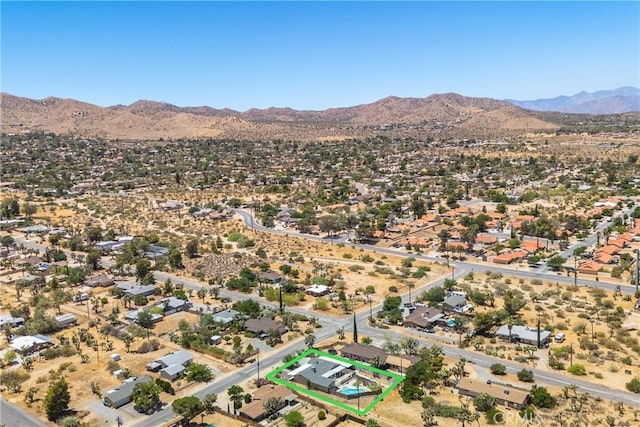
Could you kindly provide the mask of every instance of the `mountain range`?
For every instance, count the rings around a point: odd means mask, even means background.
[[[632,87],[622,87],[614,90],[604,90],[591,93],[585,92],[581,92],[572,96],[560,96],[555,98],[531,100],[527,101],[504,100],[522,108],[539,111],[549,111],[569,113],[590,114],[614,114],[640,111],[640,89]]]
[[[127,105],[103,107],[75,100],[51,97],[40,100],[30,99],[2,93],[0,99],[2,110],[0,129],[4,132],[43,131],[87,137],[101,137],[111,139],[146,140],[160,139],[201,138],[334,140],[383,134],[411,137],[429,135],[471,137],[492,137],[522,132],[559,129],[562,123],[555,116],[528,110],[509,102],[486,98],[467,97],[453,93],[431,95],[425,98],[401,98],[391,96],[369,104],[318,111],[302,111],[286,108],[251,109],[244,112],[227,109],[216,109],[208,106],[192,107],[179,107],[172,104],[143,100]]]

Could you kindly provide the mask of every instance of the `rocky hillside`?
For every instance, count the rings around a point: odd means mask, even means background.
[[[344,108],[334,108],[321,111],[300,111],[287,108],[252,109],[245,112],[207,107],[183,107],[151,101],[138,101],[128,106],[120,105],[105,108],[71,99],[50,98],[35,100],[3,93],[0,100],[2,109],[1,124],[2,132],[41,131],[73,134],[86,137],[98,136],[113,139],[167,139],[209,137],[217,138],[326,140],[369,136],[386,132],[408,136],[420,134],[473,135],[478,136],[557,128],[558,124],[538,118],[529,111],[505,102],[487,98],[472,98],[450,93],[434,95],[424,98],[408,98],[388,97],[373,103]]]

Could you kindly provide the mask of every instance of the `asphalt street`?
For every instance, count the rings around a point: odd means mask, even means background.
[[[623,402],[628,405],[640,407],[640,400],[637,395],[625,391],[617,390],[564,375],[539,369],[516,362],[496,358],[453,346],[443,345],[445,355],[456,358],[464,357],[468,362],[487,369],[494,363],[499,362],[506,366],[508,372],[514,373],[525,367],[534,371],[536,383],[541,384],[562,386],[570,383],[577,384],[578,390],[603,398]],[[452,275],[457,278],[462,277],[470,272],[480,272],[491,271],[526,279],[537,279],[573,285],[575,278],[551,272],[507,268],[489,264],[455,261],[451,261]],[[232,385],[241,383],[250,378],[258,375],[258,362],[254,363],[227,375],[217,378],[211,383],[194,392],[195,396],[202,397],[209,393],[224,393]],[[339,317],[307,312],[301,309],[287,308],[290,312],[316,316],[323,327],[315,332],[317,343],[336,335],[337,328],[344,327],[346,331],[352,331],[352,315]],[[7,426],[38,426],[44,423],[0,398],[0,421]],[[369,310],[364,310],[356,315],[359,335],[371,337],[378,345],[388,339],[399,341],[405,334],[389,330],[375,328],[368,325]],[[265,374],[280,364],[285,356],[305,347],[304,340],[300,339],[286,343],[276,350],[260,358],[260,374]],[[334,239],[332,243],[340,243],[384,254],[396,255],[443,263],[448,263],[444,259],[406,252],[398,249],[376,247],[347,241],[347,235]],[[164,409],[149,416],[142,417],[134,425],[154,427],[173,419],[175,415],[168,404]],[[169,278],[175,283],[179,283],[190,289],[196,290],[207,286],[197,281],[162,272],[154,272],[156,280],[163,281]],[[291,235],[285,230],[275,230],[259,225],[249,213],[243,210],[235,209],[236,214],[240,215],[245,225],[256,230],[286,236]],[[577,283],[581,286],[589,286],[614,291],[618,285],[579,277]],[[233,292],[223,288],[220,295],[242,301],[256,296]],[[441,285],[445,278],[426,283],[413,289],[412,294],[416,295],[429,288]],[[26,247],[44,251],[48,246],[24,239],[15,240]],[[296,237],[327,243],[332,241],[320,236],[295,234]],[[425,346],[434,345],[433,340],[418,336],[414,336]],[[587,245],[596,241],[595,233],[584,241],[573,246]],[[630,286],[622,286],[622,292],[633,293],[634,289]],[[106,267],[113,266],[113,262],[103,259],[101,264]],[[370,308],[375,314],[381,307],[381,303]],[[260,300],[261,304],[275,308],[275,305]],[[601,224],[597,230],[601,232],[607,224]],[[570,247],[565,253],[570,255],[575,247]],[[403,301],[408,302],[410,295],[404,294]]]

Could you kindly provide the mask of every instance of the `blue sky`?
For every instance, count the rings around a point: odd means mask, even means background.
[[[387,96],[424,97],[434,93],[456,92],[463,95],[526,100],[628,86],[640,87],[640,2],[336,2],[1,2],[1,91],[37,99],[49,96],[73,98],[100,105],[128,104],[139,99],[162,101],[182,106],[207,105],[244,111],[249,108],[288,107],[299,109],[321,109],[369,103]]]

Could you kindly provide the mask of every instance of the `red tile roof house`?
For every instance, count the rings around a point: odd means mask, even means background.
[[[496,244],[498,243],[498,239],[497,237],[488,235],[481,234],[476,236],[476,242],[477,244],[486,245],[491,245]]]
[[[526,258],[530,254],[523,250],[519,250],[514,252],[499,255],[493,258],[493,263],[504,264],[510,264],[513,262]]]
[[[619,238],[617,239],[611,239],[607,242],[609,246],[610,245],[615,246],[621,249],[626,247],[627,245],[627,241],[623,239]]]
[[[608,245],[600,248],[596,251],[596,254],[601,252],[604,253],[611,255],[616,255],[620,252],[620,248],[616,246],[612,245]]]
[[[601,269],[602,271],[602,265],[594,261],[588,260],[580,263],[578,267],[578,271],[579,273],[588,274],[597,274]]]
[[[526,251],[531,254],[533,254],[540,250],[544,249],[547,246],[542,242],[537,242],[534,240],[529,240],[521,243],[520,246],[521,249]]]

